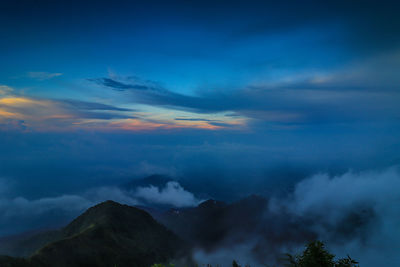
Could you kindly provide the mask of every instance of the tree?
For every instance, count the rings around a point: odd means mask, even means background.
[[[354,260],[347,255],[347,258],[341,259],[339,259],[335,265],[335,267],[359,267],[358,262]]]
[[[301,255],[295,255],[287,254],[286,262],[287,262],[286,266],[291,267],[359,267],[358,262],[357,262],[349,257],[336,261],[334,260],[335,256],[327,251],[323,243],[319,241],[315,241],[308,244],[306,248]]]

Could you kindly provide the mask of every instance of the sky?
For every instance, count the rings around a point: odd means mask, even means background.
[[[96,201],[113,197],[129,203],[138,203],[122,194],[114,186],[152,174],[170,175],[186,185],[166,185],[165,192],[180,192],[192,204],[205,197],[232,200],[254,193],[269,195],[290,191],[298,181],[322,173],[336,178],[349,172],[383,172],[400,164],[400,22],[398,1],[87,1],[4,1],[0,2],[0,209],[7,210],[15,205],[23,210],[39,206],[47,212],[69,203],[78,210]],[[15,226],[10,218],[1,217],[2,236],[45,225],[29,213],[31,221]]]

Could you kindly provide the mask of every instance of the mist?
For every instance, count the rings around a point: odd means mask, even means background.
[[[268,206],[264,213],[264,218],[256,231],[245,234],[240,234],[233,232],[226,236],[219,246],[211,250],[203,249],[195,250],[193,256],[197,262],[217,264],[228,267],[233,259],[244,265],[259,266],[276,264],[281,267],[286,253],[296,254],[301,252],[307,243],[315,240],[319,240],[325,243],[328,250],[335,254],[337,258],[344,258],[348,255],[360,262],[360,266],[370,267],[379,266],[395,266],[398,262],[398,255],[400,240],[398,225],[400,218],[399,208],[400,202],[398,191],[400,184],[400,173],[397,165],[383,170],[372,170],[359,172],[349,171],[340,175],[330,175],[323,173],[315,174],[296,183],[292,191],[284,195],[268,197]]]

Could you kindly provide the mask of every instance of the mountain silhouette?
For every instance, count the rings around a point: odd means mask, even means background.
[[[137,208],[110,201],[106,201],[90,208],[85,212],[59,231],[56,236],[57,240],[51,242],[40,249],[28,259],[5,257],[0,258],[0,266],[41,266],[45,267],[50,266],[70,267],[79,266],[130,266],[147,267],[156,262],[167,262],[184,253],[185,246],[183,241],[165,227],[157,222],[146,212]]]
[[[269,201],[261,196],[253,195],[229,204],[214,200],[209,200],[202,203],[197,207],[182,209],[172,209],[163,213],[158,212],[153,214],[153,217],[173,231],[177,235],[188,242],[194,248],[199,248],[208,252],[212,252],[222,248],[232,247],[236,245],[245,244],[252,247],[251,252],[254,257],[261,262],[267,262],[270,260],[269,255],[280,255],[281,251],[277,251],[281,244],[298,246],[316,238],[315,234],[306,227],[304,222],[297,218],[293,218],[283,211],[276,213],[271,212],[268,207]]]

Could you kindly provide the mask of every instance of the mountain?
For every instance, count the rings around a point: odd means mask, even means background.
[[[261,196],[253,195],[241,200],[229,204],[214,200],[209,200],[202,203],[197,207],[182,209],[172,209],[163,213],[158,212],[151,215],[180,237],[190,243],[192,247],[199,248],[208,252],[218,251],[218,249],[239,246],[244,244],[249,247],[253,257],[260,262],[271,262],[271,255],[280,255],[279,248],[283,245],[296,247],[316,238],[312,230],[307,228],[307,223],[303,222],[300,218],[294,218],[283,211],[276,213],[272,212],[268,207],[269,201]]]
[[[201,203],[197,207],[182,209],[171,209],[164,213],[152,213],[153,217],[155,218],[182,238],[197,246],[210,249],[220,246],[227,236],[232,237],[231,232],[237,236],[241,233],[247,235],[259,229],[259,225],[263,222],[263,216],[269,202],[264,198],[257,196],[251,196],[236,202],[229,204],[219,201],[211,199]]]
[[[208,263],[204,255],[220,255],[231,249],[237,253],[243,253],[259,263],[277,263],[277,258],[282,252],[297,248],[318,237],[314,229],[313,218],[298,217],[278,206],[271,209],[269,200],[257,195],[253,195],[232,203],[227,203],[211,199],[203,202],[196,207],[164,210],[160,209],[122,205],[112,201],[103,202],[89,209],[62,229],[38,233],[30,236],[21,235],[16,242],[8,242],[15,251],[19,249],[21,255],[31,254],[29,258],[19,258],[6,256],[0,257],[0,267],[43,267],[92,266],[147,267],[154,263],[178,262],[185,266],[193,265],[189,256],[191,251],[195,257],[198,251],[206,252],[198,260]],[[363,209],[346,216],[342,223],[332,230],[339,240],[345,235],[364,234],[374,215],[372,210]]]
[[[63,237],[62,231],[58,230],[42,230],[40,231],[27,232],[22,234],[12,236],[4,237],[0,239],[0,255],[6,255],[16,257],[28,257],[32,255],[36,251],[45,245],[51,242]]]
[[[112,201],[108,201],[99,204],[89,209],[65,227],[59,230],[57,239],[44,246],[27,260],[7,257],[0,258],[0,266],[27,266],[44,267],[57,266],[61,267],[88,266],[131,266],[143,266],[147,267],[156,262],[167,262],[182,255],[185,251],[184,242],[174,234],[156,221],[145,211],[126,205],[122,205]]]
[[[193,208],[175,209],[171,209],[163,213],[158,212],[156,213],[151,213],[153,217],[177,234],[183,239],[196,246],[207,247],[219,243],[217,242],[225,236],[225,230],[221,221],[223,218],[223,212],[227,204],[226,203],[214,200],[208,200]]]

